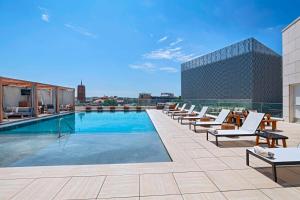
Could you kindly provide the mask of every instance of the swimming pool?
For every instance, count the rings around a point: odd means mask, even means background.
[[[151,120],[146,112],[78,112],[60,117],[34,122],[5,130],[0,131],[0,166],[4,167],[33,166],[70,165],[95,164],[134,163],[151,162],[169,162],[171,159],[160,138]]]

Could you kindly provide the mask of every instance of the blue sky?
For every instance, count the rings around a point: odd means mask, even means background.
[[[300,1],[290,0],[283,1],[259,0],[167,0],[47,0],[0,0],[0,76],[4,76],[74,87],[82,80],[87,87],[87,96],[114,95],[136,97],[139,92],[149,92],[156,96],[163,92],[173,92],[180,96],[180,64],[185,61],[196,56],[205,54],[246,38],[254,37],[281,54],[281,30],[292,21],[299,16]]]

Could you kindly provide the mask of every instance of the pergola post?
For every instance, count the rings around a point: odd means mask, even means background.
[[[3,120],[3,91],[2,78],[0,78],[0,107],[1,105],[0,112],[0,124]]]
[[[34,112],[34,114],[33,112],[34,117],[38,117],[38,94],[37,84],[33,84],[32,86],[33,96],[32,95],[33,101],[32,100],[33,104],[32,107]]]
[[[75,110],[75,89],[71,90],[73,91],[73,96],[72,94],[73,102],[73,108],[72,108],[74,112]]]
[[[55,87],[57,88],[54,90],[56,90],[55,95],[56,93],[56,103],[55,110],[56,108],[56,113],[59,113],[60,112],[59,105],[59,87]]]

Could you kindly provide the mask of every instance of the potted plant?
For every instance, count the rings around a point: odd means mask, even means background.
[[[142,109],[141,106],[136,106],[136,110],[139,111],[143,110]]]
[[[110,111],[115,111],[116,107],[115,106],[111,106],[109,107]]]
[[[92,107],[90,106],[86,106],[85,108],[86,112],[91,112],[92,111]]]
[[[125,105],[124,106],[124,111],[129,111],[129,106]]]
[[[98,106],[97,109],[98,112],[102,112],[103,111],[103,107],[102,106]]]

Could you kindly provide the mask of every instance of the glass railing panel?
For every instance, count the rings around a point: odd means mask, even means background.
[[[204,105],[209,107],[207,112],[210,114],[217,115],[223,109],[229,109],[235,111],[249,110],[253,110],[259,112],[268,113],[272,115],[270,116],[282,118],[282,103],[276,103],[256,102],[252,102],[247,99],[236,100],[220,99],[188,99],[170,98],[160,99],[162,98],[152,99],[125,98],[122,104],[115,103],[118,105],[141,106],[155,106],[161,103],[180,103],[180,107],[185,103],[187,104],[186,108],[188,109],[191,105],[196,105],[195,110],[200,111]],[[86,103],[84,104],[76,104],[79,105],[89,105],[96,106],[103,105],[103,103]]]

